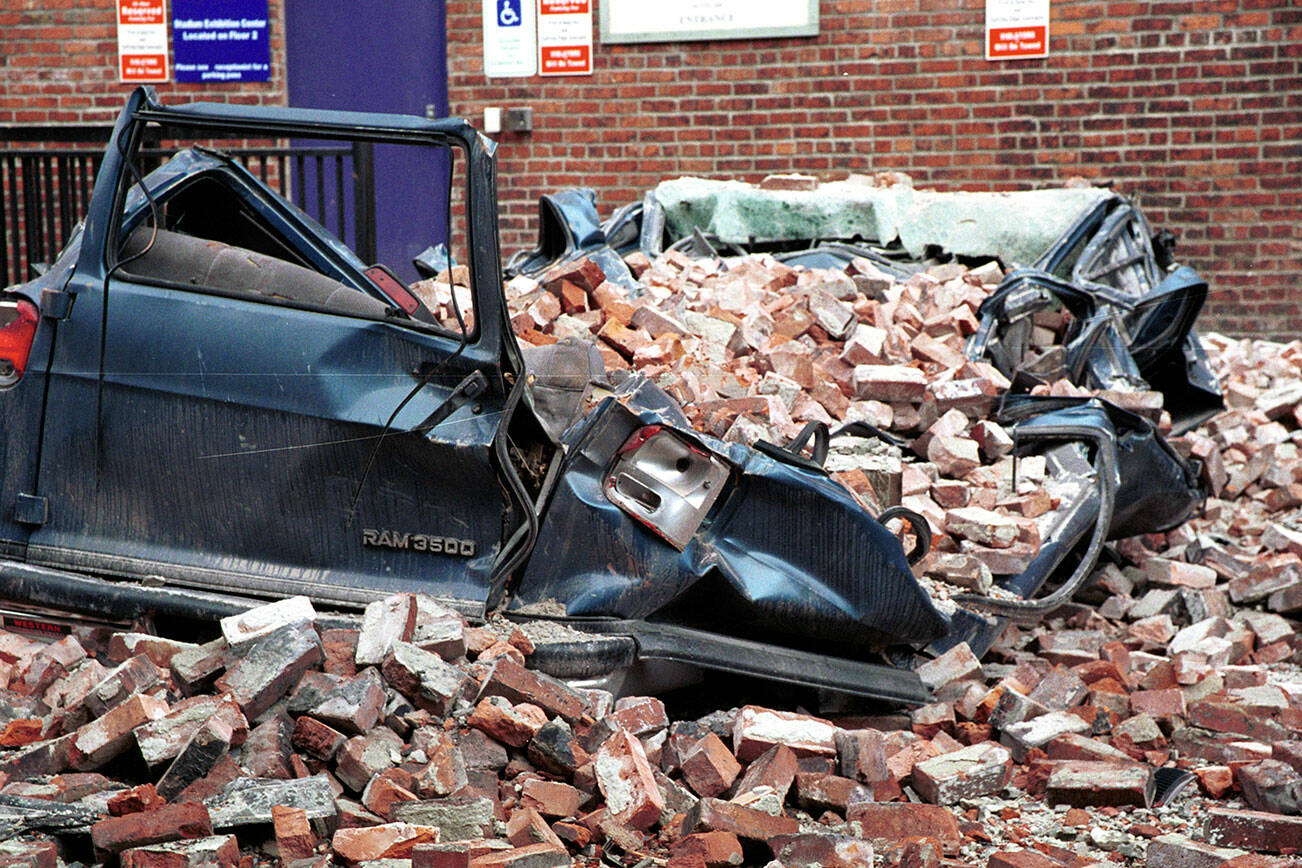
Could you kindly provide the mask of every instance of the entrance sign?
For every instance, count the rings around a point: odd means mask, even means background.
[[[811,36],[819,34],[819,0],[650,0],[602,0],[600,7],[600,35],[603,43],[625,43]]]
[[[270,80],[270,62],[268,0],[173,0],[173,41],[176,81],[181,82],[242,82]]]
[[[1049,0],[986,0],[986,60],[1041,58],[1048,56],[1048,39],[1050,4]]]
[[[483,0],[482,17],[484,74],[489,77],[532,76],[537,70],[536,0]]]
[[[148,82],[165,82],[169,80],[167,26],[165,0],[117,0],[118,73],[120,81],[133,83]]]
[[[538,0],[538,73],[543,76],[591,75],[593,71],[592,42],[592,11],[591,0]]]

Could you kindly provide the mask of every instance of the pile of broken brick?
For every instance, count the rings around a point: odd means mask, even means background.
[[[671,723],[660,700],[569,686],[527,668],[532,643],[519,628],[475,627],[429,598],[400,594],[369,605],[360,625],[336,625],[296,597],[225,619],[222,638],[199,646],[132,632],[96,637],[85,630],[50,643],[0,635],[0,651],[9,672],[0,796],[0,858],[6,865],[55,866],[58,859],[142,866],[256,865],[491,866],[623,865],[714,866],[1057,866],[1119,861],[1156,866],[1290,864],[1283,860],[1231,861],[1235,847],[1276,852],[1302,846],[1302,820],[1296,816],[1302,743],[1292,741],[1289,685],[1266,686],[1274,661],[1294,634],[1278,615],[1258,613],[1238,622],[1212,618],[1179,630],[1162,655],[1148,628],[1129,640],[1107,641],[1094,613],[1077,612],[1078,629],[1036,631],[1037,653],[1026,651],[1031,634],[1010,636],[984,667],[961,645],[920,670],[939,701],[910,713],[826,718],[753,706]],[[1207,798],[1187,793],[1166,807],[1151,807],[1150,771],[1178,756]]]
[[[854,259],[846,270],[791,268],[766,255],[752,255],[725,263],[671,251],[651,262],[640,252],[627,259],[642,291],[634,298],[588,258],[556,266],[539,281],[517,276],[506,286],[514,326],[520,341],[538,346],[566,339],[595,341],[609,371],[633,368],[677,399],[695,429],[727,441],[788,443],[811,421],[834,427],[859,421],[906,439],[919,461],[902,462],[900,449],[880,439],[853,437],[835,440],[827,469],[873,513],[898,503],[923,516],[937,533],[933,556],[923,566],[927,576],[984,593],[994,576],[1022,573],[1041,543],[1039,518],[1050,510],[1042,457],[1020,462],[1013,490],[1013,439],[990,415],[1010,383],[992,364],[965,359],[962,342],[978,328],[977,309],[1003,275],[995,262],[972,271],[958,264],[937,266],[902,281],[865,259]],[[1140,392],[1118,396],[1125,407],[1143,412],[1160,407],[1161,394]],[[1051,389],[1052,394],[1080,394],[1065,381]],[[1065,319],[1056,333],[1045,327],[1045,344],[1060,338]]]
[[[1302,642],[1289,618],[1302,607],[1302,460],[1302,346],[1207,338],[1230,408],[1174,445],[1201,460],[1211,496],[1199,517],[1168,533],[1124,540],[1075,600],[1036,627],[1010,627],[982,661],[962,644],[918,669],[935,702],[904,712],[810,714],[757,704],[672,722],[661,701],[564,684],[529,668],[529,630],[497,622],[477,627],[429,598],[403,594],[370,604],[360,620],[318,613],[300,597],[224,619],[221,638],[199,646],[142,634],[80,629],[51,643],[1,632],[0,864],[53,868],[60,860],[141,866],[326,865],[427,868],[450,866],[887,866],[1278,866],[1302,848],[1302,676],[1293,663]],[[569,337],[597,341],[611,368],[636,368],[677,397],[700,429],[729,440],[785,442],[807,421],[861,420],[908,437],[913,460],[873,464],[880,454],[854,453],[836,474],[872,511],[899,501],[928,516],[936,550],[918,569],[970,589],[1019,570],[1039,542],[1036,520],[1054,505],[1030,466],[1018,468],[1024,486],[1010,487],[1009,436],[986,417],[1008,382],[992,367],[961,356],[979,304],[999,278],[997,270],[942,266],[900,281],[858,261],[847,272],[794,270],[763,256],[721,265],[669,252],[653,263],[631,256],[644,293],[635,299],[583,262],[564,266],[541,283],[517,277],[509,289],[519,336],[535,345]],[[1160,421],[1161,395],[1137,392],[1110,397]],[[1062,325],[1042,321],[1040,346],[1051,347]]]

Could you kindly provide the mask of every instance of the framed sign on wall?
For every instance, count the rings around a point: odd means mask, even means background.
[[[603,0],[599,5],[600,40],[605,43],[626,43],[811,36],[819,33],[819,0],[659,0],[651,4],[644,0]]]
[[[173,51],[175,58],[175,75],[178,82],[240,82],[269,81],[271,76],[268,0],[172,0]]]

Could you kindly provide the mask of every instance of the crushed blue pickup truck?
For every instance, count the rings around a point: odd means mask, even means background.
[[[1093,567],[1106,540],[1173,527],[1190,514],[1200,497],[1196,467],[1171,449],[1148,420],[1097,400],[1008,396],[999,416],[1015,431],[1019,455],[1043,455],[1050,472],[1082,481],[1030,565],[996,596],[966,595],[950,613],[938,608],[910,568],[932,537],[924,517],[896,506],[873,516],[822,467],[829,439],[865,433],[812,424],[793,443],[742,445],[693,430],[678,404],[645,376],[607,377],[596,351],[572,342],[521,348],[508,317],[498,239],[494,145],[463,121],[218,104],[165,106],[145,88],[133,93],[116,123],[82,228],[44,275],[5,290],[0,305],[0,455],[0,609],[61,624],[69,619],[194,621],[232,614],[269,599],[297,595],[346,611],[396,592],[428,593],[469,616],[557,622],[573,633],[538,652],[537,666],[561,676],[590,678],[634,671],[718,670],[895,702],[924,703],[928,693],[910,665],[963,640],[982,654],[1009,618],[1038,617],[1070,598]],[[430,149],[447,176],[428,190],[449,200],[444,264],[466,269],[465,288],[435,297],[386,266],[370,265],[213,142],[266,139],[368,143],[378,147]],[[1136,305],[1074,287],[1068,256],[1120,220],[1110,208],[1090,217],[1037,269],[1014,272],[991,300],[972,352],[999,363],[1017,339],[1017,317],[1054,299],[1090,326],[1069,347],[1069,365],[1103,379],[1179,368],[1190,338],[1192,272],[1176,271],[1181,309]],[[181,142],[165,162],[149,164],[142,141]],[[1129,322],[1134,353],[1111,352]],[[1201,404],[1220,402],[1213,385],[1198,381]]]

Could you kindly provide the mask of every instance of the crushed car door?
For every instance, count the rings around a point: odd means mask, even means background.
[[[267,595],[305,594],[323,600],[362,601],[399,590],[425,591],[472,611],[482,607],[509,513],[492,452],[505,401],[494,300],[473,299],[478,320],[457,335],[404,316],[338,252],[339,243],[229,161],[190,152],[179,170],[159,169],[151,204],[139,196],[111,195],[126,169],[120,155],[136,137],[129,105],[107,157],[73,286],[75,297],[55,348],[40,477],[50,517],[32,536],[28,555],[34,561],[101,574],[162,580],[195,587]],[[202,225],[229,225],[250,222],[236,241],[191,235]],[[250,238],[274,238],[259,252]]]

